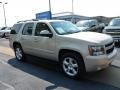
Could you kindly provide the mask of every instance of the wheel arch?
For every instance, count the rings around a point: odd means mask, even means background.
[[[16,45],[20,45],[21,47],[21,44],[20,43],[16,41],[17,42],[13,42],[13,47],[14,49]]]
[[[63,55],[65,53],[70,53],[71,52],[80,56],[83,66],[83,67],[86,73],[86,68],[84,59],[81,53],[77,51],[68,49],[61,49],[59,52],[58,56],[59,60],[59,62],[61,62],[60,59],[61,55]]]
[[[81,53],[77,51],[68,49],[62,49],[59,51],[58,58],[59,59],[61,58],[59,57],[65,53],[67,53],[71,52],[76,54],[80,56],[84,62],[84,59]]]

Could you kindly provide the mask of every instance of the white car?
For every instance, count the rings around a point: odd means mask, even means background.
[[[103,69],[109,66],[109,65],[113,60],[117,52],[115,46],[114,48],[114,43],[112,37],[108,35],[103,34],[94,32],[82,32],[74,25],[70,22],[62,20],[40,20],[38,21],[25,21],[16,23],[13,27],[11,31],[10,37],[9,42],[10,40],[10,47],[15,50],[14,51],[16,56],[16,60],[20,61],[24,61],[27,54],[39,57],[45,58],[51,60],[56,61],[60,64],[61,68],[66,75],[72,78],[78,77],[85,72],[96,71]]]
[[[0,36],[1,38],[5,38],[9,37],[11,29],[10,27],[2,27],[0,30]]]
[[[120,41],[120,18],[116,18],[112,19],[108,25],[108,27],[107,25],[103,31],[103,33],[107,34],[112,36],[115,42],[119,43]]]

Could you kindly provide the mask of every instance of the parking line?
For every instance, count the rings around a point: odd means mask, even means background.
[[[15,90],[15,88],[8,84],[1,81],[0,82],[0,90]]]

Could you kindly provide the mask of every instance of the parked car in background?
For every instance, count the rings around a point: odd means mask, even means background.
[[[10,34],[11,28],[9,27],[2,27],[0,30],[0,37],[3,38],[8,38]]]
[[[78,77],[85,72],[96,71],[103,69],[109,66],[109,65],[113,60],[113,56],[114,58],[117,52],[115,48],[114,49],[114,44],[113,40],[111,36],[99,33],[93,32],[82,32],[74,25],[70,22],[62,20],[40,20],[38,21],[22,21],[15,24],[14,25],[12,28],[9,41],[10,41],[10,47],[14,50],[16,58],[16,60],[20,61],[24,61],[25,59],[26,54],[27,54],[48,59],[51,60],[56,61],[60,64],[61,68],[65,74],[69,77],[74,78]]]
[[[111,35],[116,43],[120,44],[120,18],[116,18],[112,19],[108,25],[108,27],[107,25],[103,31],[103,33]]]
[[[83,20],[76,23],[77,27],[81,30],[83,31],[87,31],[100,32],[101,33],[104,28],[105,25],[103,24],[105,23],[99,24],[97,20],[93,19],[91,20]]]

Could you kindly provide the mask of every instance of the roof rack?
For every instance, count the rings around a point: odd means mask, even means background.
[[[23,22],[32,21],[38,21],[38,19],[30,19],[32,20],[28,20],[18,21],[17,23]]]

